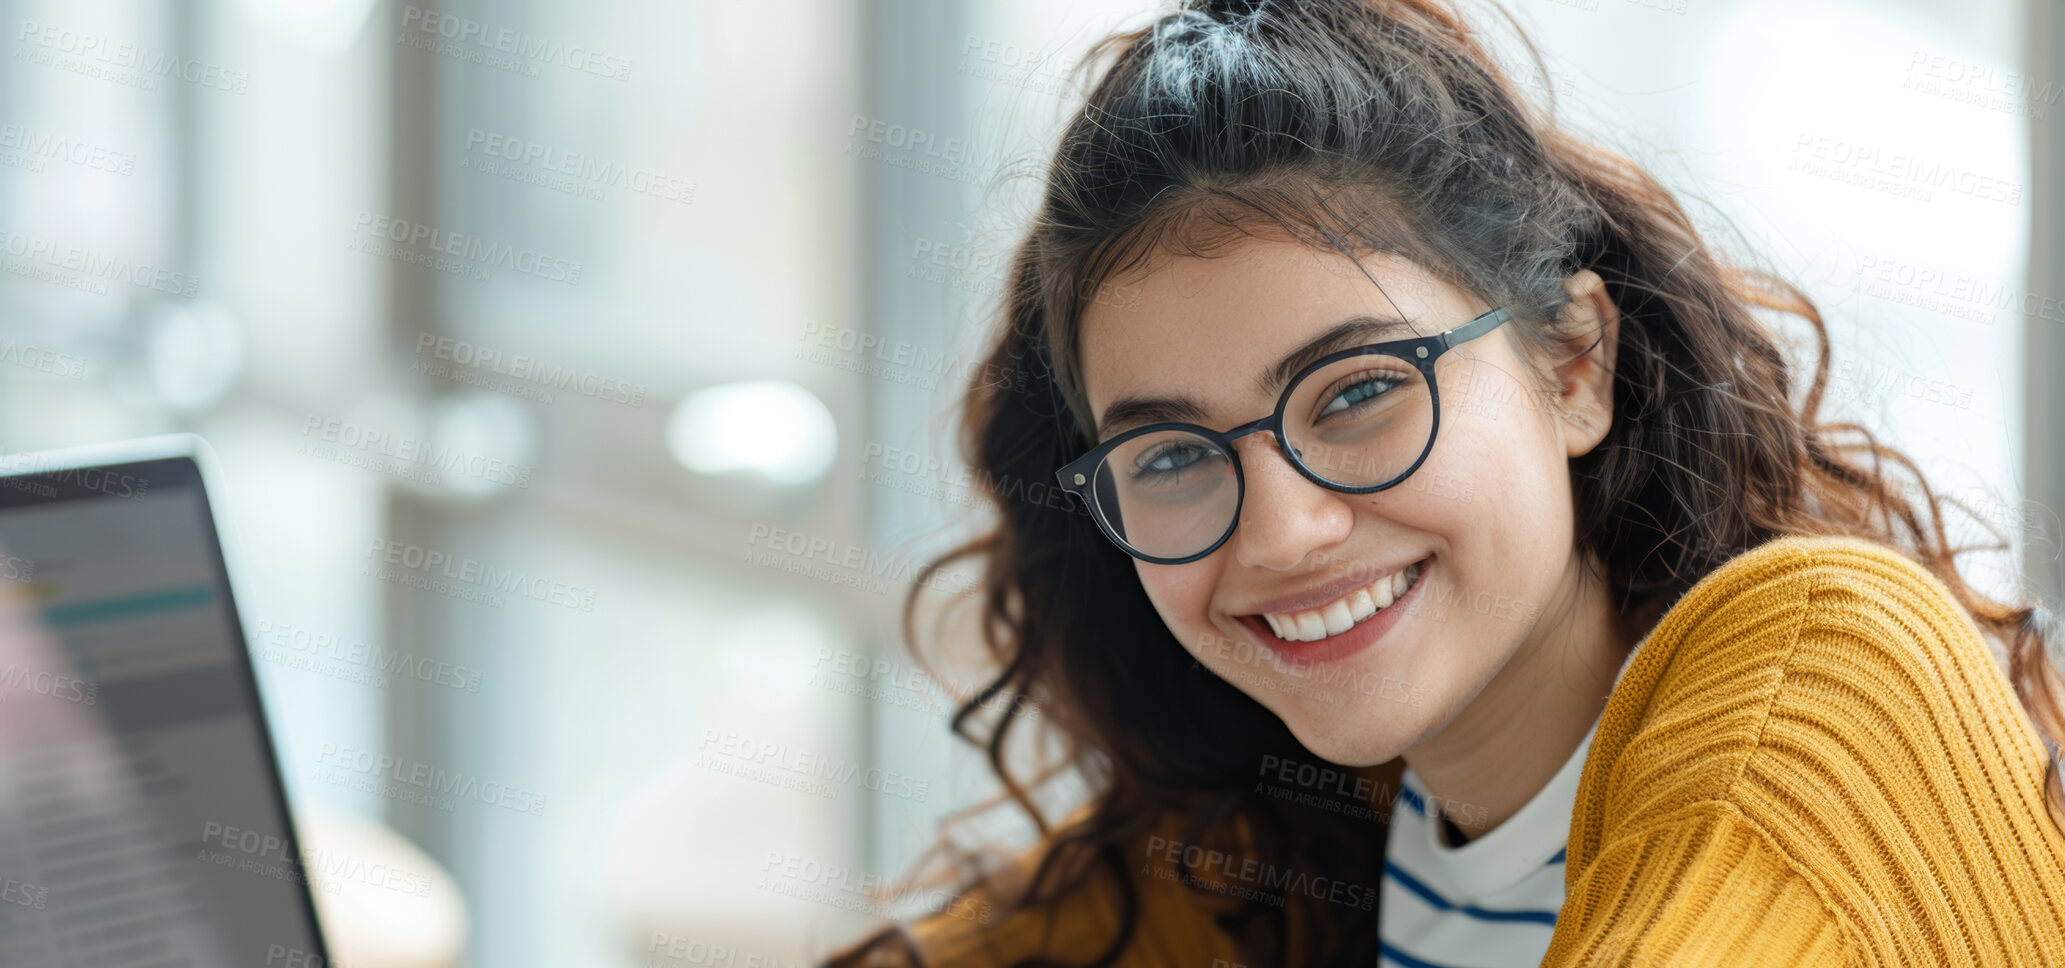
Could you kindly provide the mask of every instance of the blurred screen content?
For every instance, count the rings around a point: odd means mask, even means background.
[[[260,965],[286,951],[320,958],[304,869],[290,830],[199,477],[191,463],[172,460],[0,478],[0,964],[18,966]]]

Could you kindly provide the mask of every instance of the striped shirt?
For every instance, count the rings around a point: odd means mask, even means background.
[[[1597,726],[1596,722],[1556,774],[1518,812],[1488,832],[1459,846],[1449,847],[1438,812],[1428,809],[1428,789],[1409,766],[1404,772],[1393,812],[1380,888],[1380,968],[1507,968],[1539,965],[1548,948],[1565,894],[1565,847],[1584,761]]]

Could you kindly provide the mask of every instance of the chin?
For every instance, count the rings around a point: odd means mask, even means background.
[[[1339,707],[1306,708],[1301,706],[1289,716],[1278,713],[1292,733],[1307,750],[1327,761],[1349,767],[1375,766],[1395,758],[1411,743],[1412,735],[1400,727],[1415,728],[1420,724],[1402,722],[1395,718],[1385,723],[1341,723],[1343,710]]]

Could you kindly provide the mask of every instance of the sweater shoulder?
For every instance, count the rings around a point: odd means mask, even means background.
[[[2014,964],[2047,964],[2065,933],[2065,838],[2043,799],[2047,758],[2041,738],[1971,617],[1930,570],[1891,548],[1858,539],[1794,538],[1768,544],[1727,563],[1685,596],[1632,658],[1602,720],[1580,783],[1567,857],[1571,879],[1614,851],[1691,842],[1718,850],[1729,846],[1678,820],[1707,808],[1731,813],[1811,888],[1848,937],[1890,963],[1905,963],[1946,939],[1970,939],[1981,948],[2025,956]],[[1657,887],[1679,869],[1664,859]]]
[[[1886,739],[1905,735],[1918,742],[1963,718],[1989,714],[2011,724],[2021,714],[2006,681],[1971,619],[1940,579],[1904,553],[1876,541],[1846,536],[1786,536],[1745,551],[1708,574],[1674,604],[1638,647],[1603,713],[1579,792],[1579,802],[1598,805],[1573,819],[1573,861],[1583,851],[1576,842],[1700,800],[1740,800],[1749,790],[1751,768],[1768,763],[1774,744],[1797,743],[1811,734],[1849,737],[1862,743],[1819,744],[1812,752],[1819,783],[1838,782],[1832,771],[1885,768]]]
[[[1825,690],[1796,688],[1810,675],[1823,676],[1875,691],[1891,687],[1905,700],[1957,698],[1928,690],[1922,678],[1896,683],[1877,678],[1872,667],[1886,663],[1945,667],[1992,655],[1972,618],[1941,579],[1909,555],[1877,541],[1847,536],[1786,536],[1740,554],[1706,576],[1669,611],[1651,636],[1660,664],[1657,686],[1696,686],[1702,691],[1758,695],[1799,708],[1846,700]]]

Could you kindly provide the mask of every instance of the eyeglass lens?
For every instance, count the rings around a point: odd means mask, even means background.
[[[1423,372],[1410,361],[1383,354],[1363,354],[1336,361],[1306,375],[1292,388],[1283,412],[1284,438],[1308,471],[1339,486],[1361,489],[1394,482],[1409,470],[1432,442],[1435,409],[1433,393]],[[1182,558],[1204,551],[1228,532],[1238,511],[1241,487],[1231,454],[1213,440],[1188,431],[1162,430],[1132,438],[1109,453],[1097,469],[1095,484],[1098,509],[1113,532],[1138,552],[1156,558]]]

